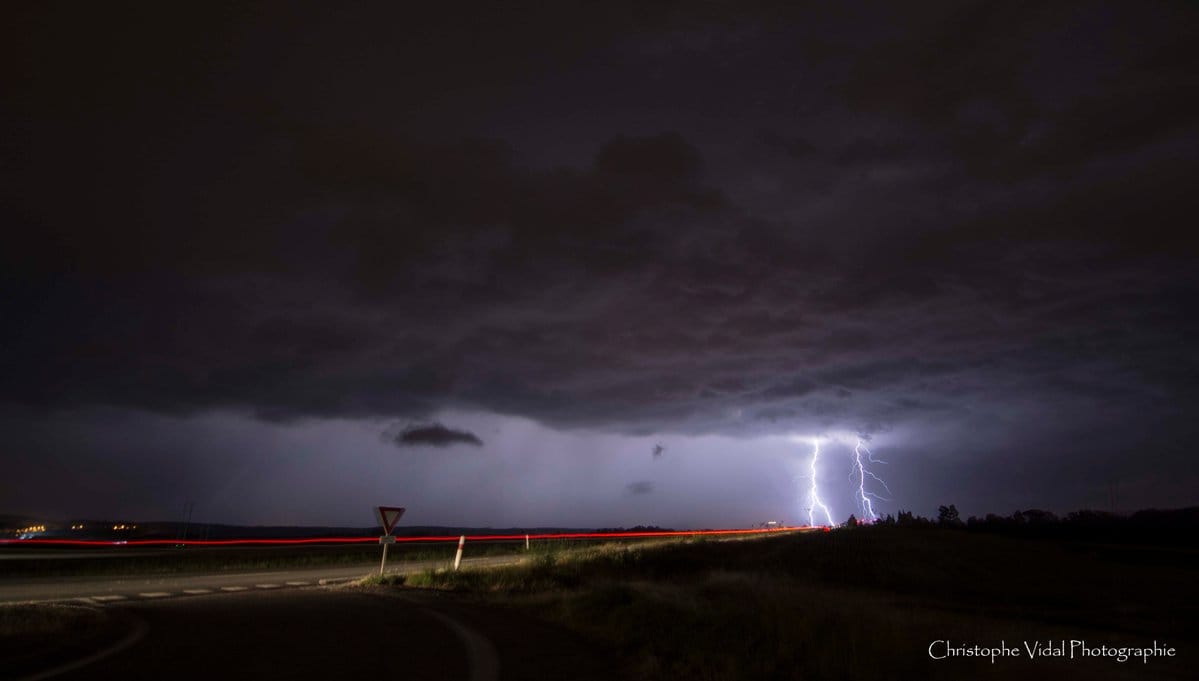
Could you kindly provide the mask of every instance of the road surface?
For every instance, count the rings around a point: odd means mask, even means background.
[[[378,570],[373,565],[212,575],[30,579],[0,581],[0,601],[62,603],[101,610],[110,619],[101,632],[84,641],[54,640],[0,661],[0,679],[22,681],[105,679],[171,681],[250,678],[312,680],[389,678],[482,681],[541,679],[593,681],[623,678],[612,657],[574,635],[513,609],[498,608],[447,593],[353,586],[346,582]],[[446,561],[418,561],[390,565],[388,573],[402,573],[446,565]],[[515,563],[520,557],[498,556],[463,560],[464,565],[474,567]]]
[[[376,564],[364,564],[346,567],[307,567],[282,570],[192,574],[60,577],[48,578],[13,577],[0,579],[0,603],[82,600],[98,603],[204,595],[210,593],[295,588],[348,581],[379,572]],[[406,574],[449,565],[445,560],[389,562],[387,574]],[[495,566],[518,563],[521,559],[512,555],[463,559],[463,567]]]
[[[173,599],[132,601],[102,606],[123,629],[102,646],[65,655],[0,661],[0,678],[20,681],[114,679],[125,681],[181,681],[221,679],[370,680],[401,678],[410,681],[518,681],[538,679],[594,681],[624,678],[610,656],[568,633],[514,611],[485,607],[445,595],[401,592],[387,588],[311,587],[291,590],[253,591]]]

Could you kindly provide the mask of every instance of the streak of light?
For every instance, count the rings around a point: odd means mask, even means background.
[[[46,538],[24,539],[0,539],[0,545],[10,546],[110,547],[187,546],[263,546],[333,544],[378,544],[377,536],[362,537],[328,537],[273,539],[184,540],[164,539],[122,540],[75,540]],[[530,540],[567,539],[600,539],[747,535],[770,534],[820,529],[809,526],[788,526],[775,528],[734,529],[714,530],[624,532],[598,533],[552,533],[527,535]],[[457,541],[461,535],[447,536],[395,536],[396,543],[425,543]],[[467,541],[524,541],[526,534],[509,534],[505,535],[466,535]]]

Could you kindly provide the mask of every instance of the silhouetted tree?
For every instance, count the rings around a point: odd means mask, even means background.
[[[859,523],[855,516],[856,515],[851,514],[846,522],[846,526],[851,527],[857,527]]]
[[[938,511],[938,524],[945,526],[956,526],[961,525],[960,515],[954,504],[947,506],[939,506]]]
[[[1044,525],[1045,524],[1052,524],[1058,522],[1057,516],[1053,512],[1036,509],[1031,509],[1023,512],[1024,520],[1030,524]]]

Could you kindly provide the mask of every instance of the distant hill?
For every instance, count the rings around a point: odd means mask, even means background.
[[[18,515],[0,515],[0,536],[15,536],[17,530],[34,525],[45,525],[46,531],[38,533],[37,537],[90,540],[174,539],[205,540],[250,539],[295,539],[329,537],[376,537],[382,534],[382,527],[295,526],[237,525],[195,522],[187,523],[176,521],[140,521],[97,519],[48,520]],[[456,526],[402,526],[395,529],[396,536],[436,536],[492,534],[524,534],[594,532],[594,528],[537,527],[519,528],[466,527]]]

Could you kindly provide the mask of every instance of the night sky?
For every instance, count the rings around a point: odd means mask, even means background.
[[[177,520],[188,502],[205,522],[370,525],[372,504],[407,505],[410,524],[724,527],[807,520],[811,438],[823,437],[818,483],[838,522],[855,512],[850,454],[858,436],[876,453],[881,513],[955,503],[964,515],[1044,509],[1175,507],[1199,503],[1199,345],[1199,8],[1193,3],[954,2],[938,3],[563,3],[397,3],[381,11],[278,3],[243,7],[29,3],[6,10],[3,32],[0,300],[0,513]]]

